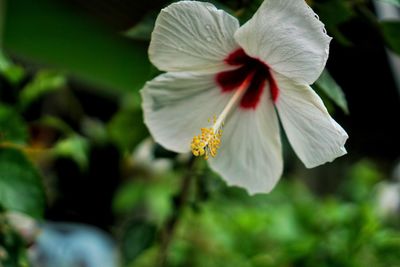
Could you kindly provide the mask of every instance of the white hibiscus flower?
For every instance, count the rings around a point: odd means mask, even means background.
[[[304,0],[265,0],[253,17],[241,27],[237,19],[208,3],[191,1],[177,2],[163,9],[157,18],[149,49],[149,56],[152,63],[165,73],[146,83],[142,91],[144,120],[156,141],[170,150],[183,153],[192,150],[194,155],[208,157],[211,168],[222,176],[228,184],[244,187],[251,194],[271,191],[281,176],[283,167],[278,117],[294,150],[306,167],[311,168],[332,160],[346,153],[344,145],[348,135],[330,116],[320,98],[309,86],[320,76],[328,58],[330,38],[326,33],[323,25]]]

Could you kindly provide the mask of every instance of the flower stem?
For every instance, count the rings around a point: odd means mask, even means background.
[[[191,185],[192,180],[195,175],[195,164],[196,160],[193,156],[190,160],[188,170],[186,174],[182,178],[180,189],[176,196],[174,198],[174,210],[171,216],[167,220],[163,228],[161,233],[160,248],[156,266],[161,267],[167,266],[167,260],[168,252],[169,248],[174,236],[177,227],[182,214],[188,202]]]

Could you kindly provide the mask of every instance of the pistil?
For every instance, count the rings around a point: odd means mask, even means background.
[[[250,73],[238,88],[229,101],[221,113],[217,118],[214,115],[213,122],[213,126],[205,128],[201,128],[201,134],[196,136],[192,139],[191,146],[191,150],[194,156],[203,156],[207,160],[209,156],[214,157],[217,155],[217,151],[220,147],[222,134],[222,130],[225,120],[235,106],[236,107],[251,84],[254,73]]]

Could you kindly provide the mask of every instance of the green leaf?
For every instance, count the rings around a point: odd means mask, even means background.
[[[26,248],[26,243],[21,237],[12,227],[9,223],[1,206],[0,207],[0,267],[28,267]]]
[[[151,12],[150,13],[146,15],[142,21],[137,24],[136,25],[125,32],[125,36],[135,40],[140,40],[149,41],[151,37],[151,33],[152,33],[157,15],[157,13]]]
[[[27,107],[31,103],[37,99],[41,96],[52,91],[58,90],[66,85],[66,80],[63,76],[58,73],[51,71],[40,71],[31,82],[26,85],[21,92],[19,98],[20,104],[23,109]]]
[[[400,7],[400,0],[380,0],[383,2],[389,3],[394,5]]]
[[[342,89],[336,82],[332,77],[327,70],[324,70],[319,78],[316,82],[315,85],[322,91],[336,104],[347,114],[349,113],[346,99]]]
[[[78,14],[71,6],[64,5],[59,1],[43,0],[35,1],[13,0],[7,2],[6,19],[4,33],[4,48],[15,55],[40,63],[49,65],[73,75],[102,88],[126,90],[138,90],[148,78],[150,66],[147,56],[147,43],[131,41],[117,33],[112,33],[84,16]]]
[[[4,105],[0,105],[0,143],[6,142],[10,142],[20,144],[25,144],[28,138],[28,131],[26,123],[14,109],[8,106]]]
[[[384,21],[380,23],[383,35],[388,47],[396,53],[400,55],[400,21]]]
[[[143,122],[141,110],[132,108],[123,108],[117,113],[115,115],[109,123],[107,127],[108,132],[111,139],[122,151],[132,151],[140,141],[142,141],[148,134],[147,129]]]
[[[10,83],[15,84],[19,83],[24,77],[25,73],[24,69],[20,66],[13,64],[4,54],[0,49],[0,74],[6,78]]]
[[[89,145],[88,141],[84,138],[78,135],[74,135],[58,142],[53,149],[54,154],[59,157],[64,157],[69,158],[73,160],[83,169],[87,168],[89,159],[88,160]]]
[[[3,51],[0,50],[0,71],[2,72],[11,64],[8,58],[4,55]]]
[[[315,9],[320,18],[328,29],[336,27],[352,18],[354,14],[353,13],[351,7],[347,1],[339,0],[327,0],[329,1],[324,1],[320,3],[315,3]]]
[[[352,44],[341,31],[339,27],[342,24],[350,20],[354,15],[350,2],[341,0],[328,0],[326,1],[316,2],[313,6],[320,19],[324,24],[330,35],[332,35],[336,41],[345,46],[349,46]]]
[[[136,219],[135,221],[131,222],[124,232],[121,242],[122,253],[125,263],[130,263],[134,261],[144,250],[148,248],[154,243],[156,235],[156,230],[157,230],[156,226],[150,223],[143,220]]]
[[[128,214],[132,214],[132,211],[139,207],[146,207],[148,216],[152,217],[152,220],[159,223],[164,222],[167,217],[172,212],[172,206],[170,200],[175,191],[176,185],[173,181],[176,181],[176,177],[172,175],[167,175],[162,177],[162,181],[158,182],[149,182],[150,178],[122,184],[115,194],[112,205],[113,212],[118,215]]]
[[[75,131],[64,121],[58,117],[49,115],[45,115],[37,121],[39,123],[44,125],[45,126],[56,129],[57,130],[66,135],[71,135],[75,134]]]
[[[9,210],[13,210],[25,213],[33,217],[38,218],[42,217],[45,204],[45,197],[39,174],[30,161],[18,150],[7,148],[2,148],[0,151],[0,205]]]
[[[128,213],[137,205],[142,201],[145,196],[146,188],[145,184],[141,183],[129,183],[122,186],[117,192],[114,197],[113,202],[113,211],[117,214],[121,214]]]

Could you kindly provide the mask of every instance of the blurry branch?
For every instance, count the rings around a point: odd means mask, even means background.
[[[368,21],[370,25],[374,28],[379,37],[381,42],[384,44],[394,52],[400,55],[400,43],[398,38],[399,26],[400,25],[397,19],[392,19],[380,21],[375,13],[369,8],[365,5],[360,4],[356,5],[356,9],[362,17]],[[397,14],[397,12],[394,13]]]
[[[157,261],[157,267],[161,267],[166,266],[168,253],[169,248],[174,236],[177,226],[182,215],[186,205],[188,202],[191,185],[196,172],[195,171],[196,169],[195,164],[196,160],[193,156],[190,160],[188,170],[186,174],[182,178],[180,189],[177,194],[174,198],[174,209],[172,215],[168,218],[164,227],[162,230],[161,235],[160,249]]]
[[[379,33],[379,23],[376,16],[373,12],[373,11],[369,9],[366,5],[361,3],[362,4],[357,4],[355,7],[356,9],[362,17],[364,17]]]

